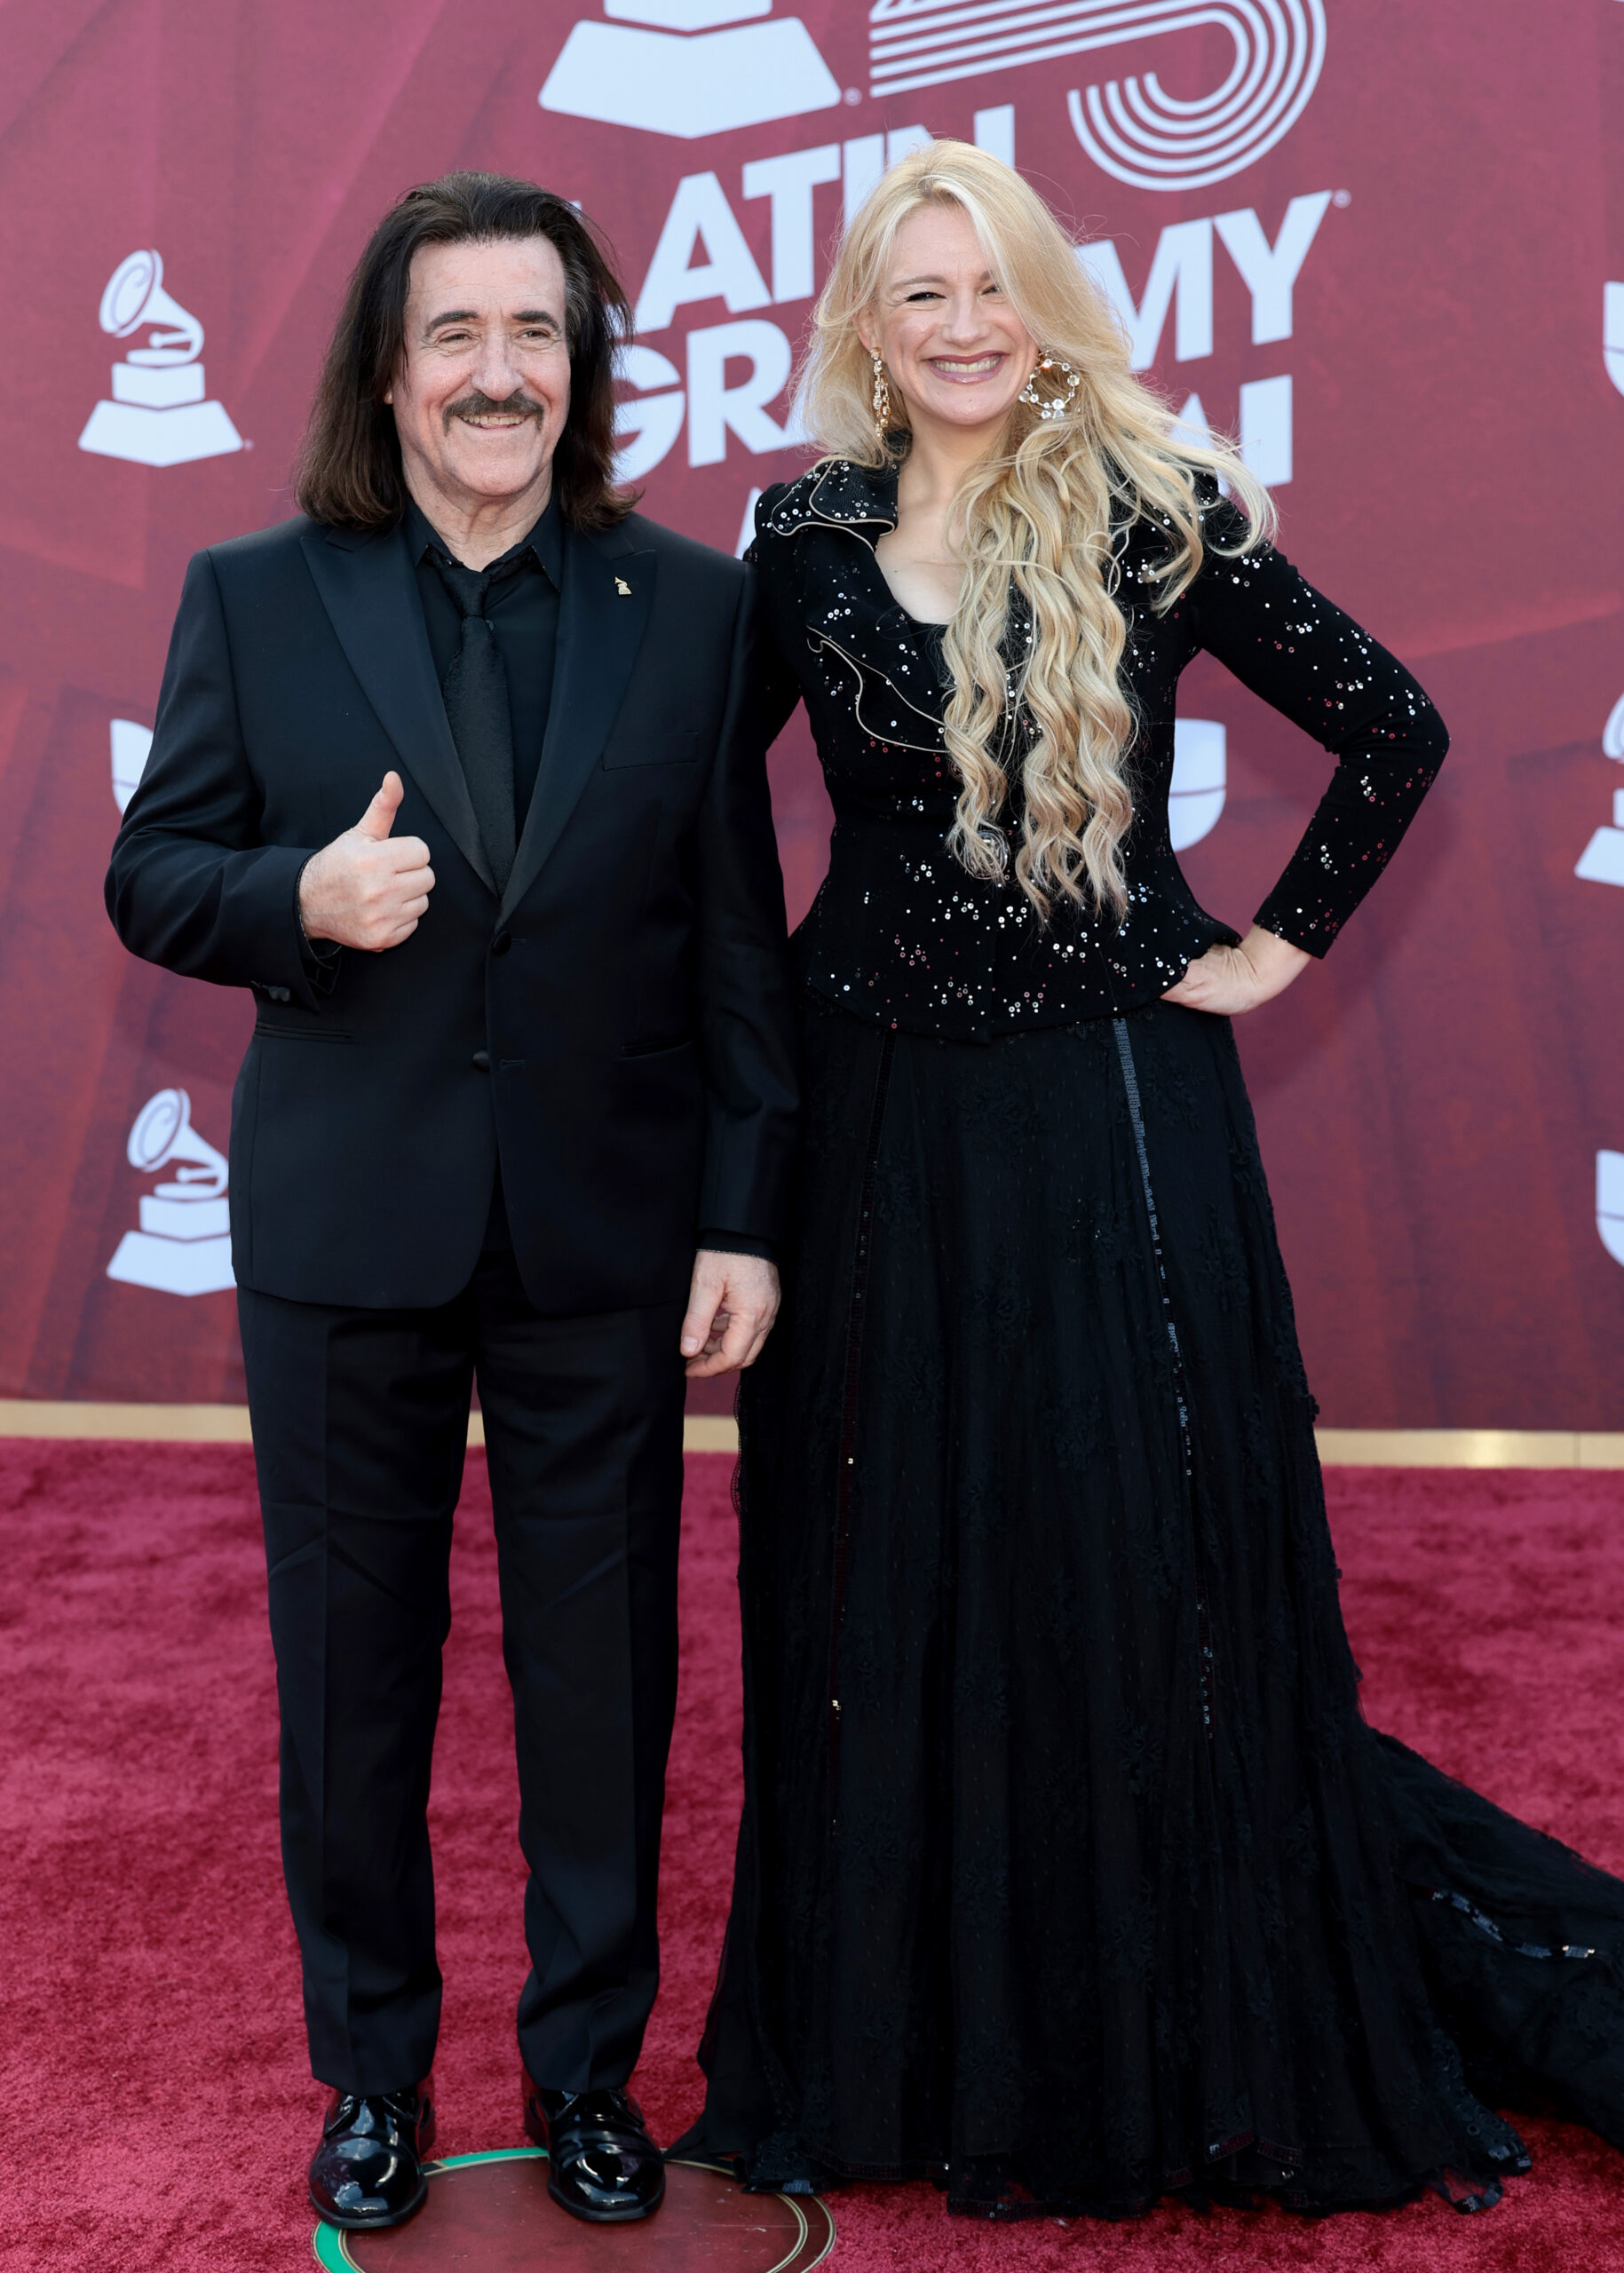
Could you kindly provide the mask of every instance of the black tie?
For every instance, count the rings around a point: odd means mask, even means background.
[[[504,893],[516,855],[516,818],[511,719],[506,671],[486,608],[493,581],[492,570],[472,571],[435,551],[432,556],[441,578],[463,615],[460,646],[448,669],[441,693],[498,895]],[[512,564],[504,562],[503,574],[511,573]]]

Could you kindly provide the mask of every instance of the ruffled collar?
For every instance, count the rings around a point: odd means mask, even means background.
[[[869,467],[835,458],[802,475],[777,502],[764,525],[780,537],[805,536],[809,541],[797,548],[802,618],[810,638],[885,682],[906,714],[891,718],[882,737],[898,745],[936,751],[943,749],[946,694],[940,674],[940,644],[896,601],[874,552],[879,538],[897,525],[898,466]],[[1018,709],[1032,637],[1031,609],[1012,579],[1009,621],[1002,645],[1011,711]],[[857,552],[828,537],[855,536],[863,549]]]
[[[898,525],[898,468],[894,461],[875,468],[840,457],[818,463],[789,486],[769,516],[767,525],[778,535],[788,536],[810,526],[848,530],[873,548],[879,537]]]

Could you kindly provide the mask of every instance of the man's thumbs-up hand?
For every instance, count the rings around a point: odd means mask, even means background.
[[[357,832],[378,841],[387,839],[391,834],[395,816],[403,799],[403,785],[399,775],[392,770],[387,773],[357,826]]]
[[[306,937],[376,953],[399,945],[411,935],[427,907],[434,881],[425,843],[414,836],[395,838],[390,834],[405,791],[400,775],[390,771],[358,823],[313,856],[304,869],[299,884],[299,914]]]

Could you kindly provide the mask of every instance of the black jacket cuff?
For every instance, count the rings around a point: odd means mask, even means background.
[[[775,1263],[779,1259],[774,1243],[760,1239],[714,1230],[701,1230],[697,1236],[696,1245],[700,1248],[723,1253],[749,1255]]]
[[[300,867],[294,883],[294,915],[298,930],[301,961],[307,978],[316,993],[324,996],[331,994],[335,986],[343,949],[339,943],[329,940],[313,941],[305,931],[300,904],[300,894],[303,875],[309,863],[307,859]]]

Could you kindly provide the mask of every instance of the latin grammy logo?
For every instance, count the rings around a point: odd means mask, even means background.
[[[107,1271],[108,1279],[184,1296],[228,1290],[235,1285],[230,1251],[227,1160],[192,1128],[190,1101],[186,1090],[172,1087],[155,1093],[137,1115],[127,1143],[128,1164],[146,1176],[179,1161],[173,1180],[160,1184],[139,1201],[139,1230],[124,1234]]]
[[[689,139],[828,108],[841,101],[841,91],[803,22],[792,17],[768,20],[772,0],[604,0],[608,23],[582,20],[574,25],[537,99],[550,111]]]
[[[1573,873],[1580,879],[1624,886],[1624,786],[1612,791],[1612,825],[1596,828],[1582,852]],[[1620,697],[1610,714],[1603,731],[1602,749],[1606,756],[1624,764],[1624,697]]]
[[[242,440],[221,403],[205,400],[205,374],[199,358],[204,337],[203,326],[163,289],[162,256],[154,249],[134,251],[116,268],[101,297],[98,321],[103,332],[121,340],[149,329],[148,344],[131,348],[124,360],[112,365],[111,400],[99,402],[78,440],[80,449],[153,466],[166,466],[238,451]]]

